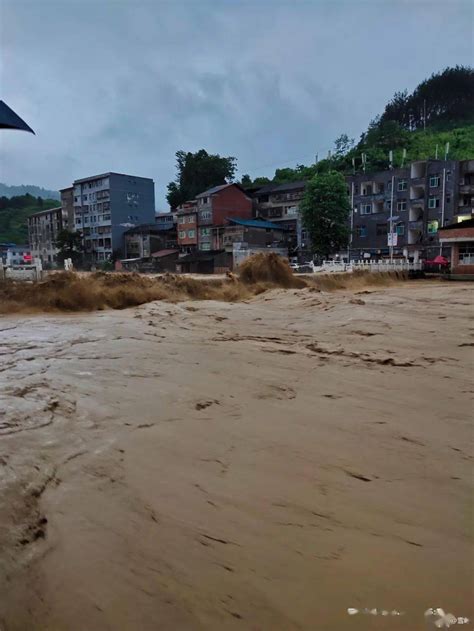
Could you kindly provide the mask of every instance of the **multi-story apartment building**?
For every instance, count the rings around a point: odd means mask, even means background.
[[[178,207],[177,212],[177,235],[178,245],[182,252],[190,253],[197,249],[198,242],[197,219],[198,212],[197,209],[197,200],[191,200]]]
[[[466,218],[467,210],[472,210],[474,197],[474,186],[471,187],[471,177],[474,185],[474,161],[437,160],[416,161],[407,167],[374,173],[363,173],[346,177],[351,203],[351,238],[349,253],[351,258],[383,257],[391,253],[395,256],[430,259],[441,252],[437,231],[443,226]]]
[[[210,251],[220,249],[222,242],[222,235],[228,219],[232,218],[251,219],[252,215],[252,200],[238,184],[226,184],[213,187],[196,196],[196,200],[188,201],[177,209],[178,223],[178,243],[182,251],[190,253],[195,250],[204,251]]]
[[[225,184],[211,188],[196,196],[198,214],[197,218],[198,232],[198,250],[205,251],[220,249],[223,231],[228,219],[234,218],[247,219],[252,219],[252,200],[238,184]]]
[[[74,187],[72,186],[60,190],[61,206],[63,211],[62,215],[63,219],[63,227],[71,231],[74,231]]]
[[[291,254],[296,255],[303,259],[311,257],[309,237],[302,223],[299,207],[300,203],[303,198],[307,181],[298,181],[281,184],[269,184],[257,190],[254,194],[256,215],[272,222],[280,224],[286,228],[290,237],[289,245]]]
[[[461,161],[460,165],[459,174],[458,214],[457,215],[458,221],[462,221],[473,218],[474,213],[474,160],[469,160]]]
[[[28,217],[28,236],[29,246],[33,258],[40,258],[44,266],[53,265],[57,262],[57,256],[58,250],[56,246],[56,242],[59,232],[66,226],[67,222],[62,207],[57,207],[40,211]]]
[[[73,185],[74,224],[76,229],[83,234],[85,252],[92,262],[107,261],[113,253],[122,254],[123,240],[123,235],[126,230],[139,224],[152,224],[155,220],[155,208],[154,185],[153,179],[110,172],[76,180]]]

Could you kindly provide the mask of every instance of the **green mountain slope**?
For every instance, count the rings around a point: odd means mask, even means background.
[[[16,196],[9,199],[5,197],[0,197],[0,243],[28,244],[28,239],[27,218],[31,215],[42,210],[50,208],[59,207],[61,203],[57,200],[36,198],[30,195]]]

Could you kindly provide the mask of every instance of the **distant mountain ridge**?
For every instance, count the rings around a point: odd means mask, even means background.
[[[9,185],[0,182],[0,197],[5,197],[10,198],[15,196],[19,196],[29,194],[35,197],[40,197],[44,199],[51,199],[60,200],[60,195],[59,191],[50,190],[34,185]]]

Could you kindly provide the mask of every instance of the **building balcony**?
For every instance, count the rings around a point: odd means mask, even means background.
[[[427,162],[425,161],[418,161],[412,163],[410,169],[410,176],[412,180],[418,180],[426,176],[426,172]]]
[[[424,199],[425,193],[425,188],[424,184],[420,184],[416,185],[411,185],[410,188],[410,201],[419,201],[420,199]]]
[[[198,225],[201,226],[208,226],[213,224],[213,220],[212,216],[207,218],[203,218],[200,216],[198,216]]]
[[[423,230],[423,221],[419,220],[415,221],[410,221],[408,222],[408,226],[409,230],[414,231],[422,232]]]
[[[464,184],[459,187],[459,190],[460,194],[468,194],[474,195],[474,184]]]

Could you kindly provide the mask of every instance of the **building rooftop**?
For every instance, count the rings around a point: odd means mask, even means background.
[[[141,224],[130,228],[123,234],[127,235],[140,234],[145,234],[149,233],[154,234],[159,234],[163,230],[155,223],[148,224]]]
[[[74,180],[74,184],[77,184],[94,180],[107,177],[111,175],[117,175],[123,177],[127,177],[135,179],[147,180],[153,182],[153,179],[140,176],[130,175],[132,174],[126,174],[114,172],[107,172],[105,173],[99,174],[79,179]]]
[[[247,219],[231,218],[227,218],[227,221],[231,222],[231,223],[248,227],[258,228],[265,229],[270,229],[283,231],[287,230],[287,228],[272,222],[263,220],[255,219]]]
[[[240,190],[246,195],[247,195],[246,191],[240,185],[235,182],[231,182],[233,183],[228,183],[221,185],[212,187],[201,193],[196,196],[196,198],[200,198],[210,196],[217,193],[222,190],[229,187],[234,186],[238,188]]]
[[[160,258],[179,253],[179,250],[175,249],[165,249],[151,254],[151,257],[156,258]]]
[[[256,191],[255,195],[258,196],[271,193],[286,192],[288,191],[304,189],[307,184],[307,180],[302,180],[293,182],[282,183],[284,184],[271,183],[267,184],[260,188]]]
[[[59,205],[59,206],[47,209],[42,209],[44,210],[39,211],[28,216],[28,219],[32,217],[34,217],[49,213],[53,211],[61,211],[62,209],[61,205]]]

